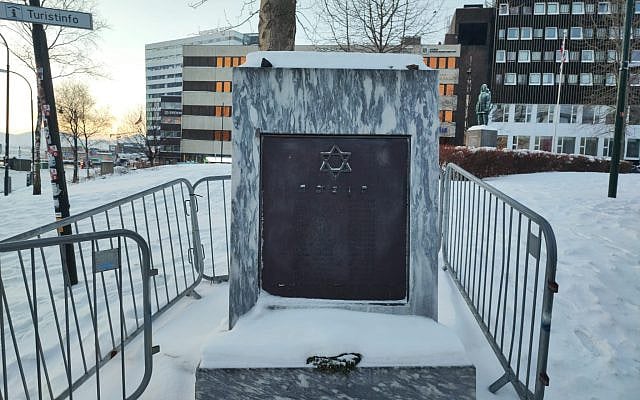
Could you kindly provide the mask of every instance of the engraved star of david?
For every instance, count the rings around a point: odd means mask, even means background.
[[[351,152],[344,152],[339,149],[336,145],[333,145],[330,151],[322,152],[320,153],[322,157],[322,164],[320,168],[320,171],[330,172],[335,179],[340,173],[349,173],[352,171],[348,161],[351,155]]]

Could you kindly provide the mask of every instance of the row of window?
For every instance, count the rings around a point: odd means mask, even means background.
[[[440,122],[453,122],[453,111],[449,110],[440,110],[439,113],[439,118]]]
[[[210,67],[225,68],[236,67],[242,64],[246,61],[246,56],[185,56],[183,59],[183,65],[186,67]]]
[[[509,15],[548,15],[571,14],[575,15],[594,14],[606,15],[616,13],[618,9],[618,4],[610,2],[599,2],[595,3],[583,2],[573,2],[570,4],[561,4],[558,2],[535,2],[533,8],[530,6],[511,6],[507,3],[500,3],[498,7],[498,14],[502,16]],[[640,1],[635,1],[635,14],[640,13]]]
[[[559,105],[559,109],[555,104],[496,104],[490,115],[491,122],[537,123],[553,123],[557,117],[559,123],[584,124],[588,125],[603,124],[613,125],[615,117],[615,108],[611,106],[601,105],[586,105],[564,104]],[[640,106],[636,105],[632,106],[628,106],[626,116],[628,125],[640,125]]]
[[[147,89],[152,89],[171,88],[180,87],[182,86],[182,82],[168,82],[170,83],[162,84],[153,84],[147,85]]]
[[[455,85],[451,84],[439,84],[439,94],[442,96],[452,96],[454,95]]]
[[[571,27],[567,29],[550,26],[542,28],[524,27],[510,27],[506,29],[498,29],[498,39],[515,40],[531,40],[535,39],[556,40],[562,37],[573,40],[593,39],[594,37],[598,39],[610,39],[615,40],[622,39],[624,35],[624,31],[622,27],[615,26],[592,28],[585,28],[578,26]],[[640,28],[634,28],[631,34],[631,38],[640,36]]]
[[[232,81],[183,81],[183,91],[192,91],[215,92],[232,92]]]
[[[519,74],[515,73],[495,74],[495,84],[508,86],[525,85],[533,86],[546,85],[553,85],[561,81],[570,85],[591,86],[597,85],[615,86],[617,81],[617,73],[595,74],[590,73],[571,74],[563,75],[561,80],[559,74],[549,73],[539,73]],[[640,74],[629,74],[629,82],[630,86],[640,86]]]
[[[502,63],[517,62],[521,63],[540,62],[553,62],[560,63],[563,59],[563,55],[561,50],[549,51],[542,51],[520,50],[516,51],[496,50],[495,57],[495,63]],[[582,50],[574,51],[564,50],[564,62],[578,62],[589,63],[600,62],[615,63],[618,59],[618,50]],[[631,62],[640,62],[640,50],[631,50]]]
[[[456,69],[456,57],[423,57],[424,63],[429,67],[435,69]]]
[[[158,75],[153,76],[149,76],[148,75],[147,80],[157,80],[164,79],[177,78],[181,78],[183,74],[179,73],[175,73],[177,74]]]
[[[183,114],[186,115],[210,116],[221,117],[231,117],[231,106],[215,106],[193,105],[183,105]]]
[[[611,157],[613,146],[613,138],[584,137],[578,138],[570,136],[561,136],[556,138],[556,153],[575,154],[579,154],[591,156],[598,156]],[[510,137],[505,135],[498,135],[497,142],[497,149],[509,148],[515,150],[531,150],[552,151],[553,136],[539,136],[515,135]],[[624,158],[629,159],[636,159],[640,158],[640,139],[632,139],[627,139],[623,150]]]
[[[188,129],[182,129],[182,139],[203,140],[227,141],[231,140],[231,130],[210,130]]]

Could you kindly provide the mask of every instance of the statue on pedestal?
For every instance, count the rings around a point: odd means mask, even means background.
[[[486,84],[482,84],[481,89],[476,106],[476,112],[478,125],[488,125],[488,121],[489,113],[492,107],[491,100],[491,94]]]

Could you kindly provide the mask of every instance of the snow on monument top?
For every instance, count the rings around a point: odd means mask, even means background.
[[[408,65],[416,65],[419,70],[426,70],[430,69],[425,65],[421,56],[416,54],[391,54],[369,53],[325,52],[281,51],[260,51],[247,54],[246,62],[240,67],[261,67],[263,57],[270,62],[273,68],[307,68],[330,69],[368,69],[377,70],[379,69],[406,70]]]

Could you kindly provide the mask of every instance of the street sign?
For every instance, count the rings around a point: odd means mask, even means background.
[[[36,24],[53,25],[84,29],[93,30],[92,14],[88,13],[40,7],[35,7],[13,3],[0,2],[0,19],[27,22]]]

